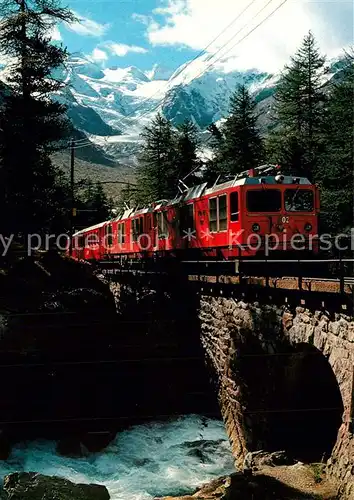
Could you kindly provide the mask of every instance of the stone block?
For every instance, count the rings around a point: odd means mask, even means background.
[[[288,330],[293,326],[293,321],[294,317],[291,313],[285,312],[282,317],[282,319],[283,327]]]

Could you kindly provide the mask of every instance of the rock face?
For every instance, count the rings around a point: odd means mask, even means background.
[[[104,413],[111,402],[92,385],[103,371],[97,360],[107,358],[113,332],[110,327],[116,318],[115,303],[108,285],[97,277],[92,266],[77,263],[55,253],[36,253],[33,257],[10,255],[0,271],[0,363],[6,373],[2,378],[0,384],[1,393],[0,410],[4,424],[0,426],[0,458],[6,458],[11,443],[18,440],[42,437],[51,439],[64,432],[79,435],[81,426],[80,419],[92,415],[95,411]],[[110,386],[103,382],[106,391],[117,392],[113,380]],[[108,372],[105,379],[110,380]]]
[[[214,371],[221,408],[237,465],[241,468],[246,454],[260,449],[271,451],[285,449],[298,461],[320,461],[328,458],[328,473],[341,484],[341,498],[354,498],[354,444],[352,419],[353,415],[354,319],[342,314],[332,314],[314,309],[286,305],[272,305],[269,300],[263,304],[258,301],[238,298],[226,298],[201,295],[200,300],[200,314],[202,341],[209,363]]]
[[[246,455],[243,466],[243,469],[251,469],[260,467],[265,466],[269,466],[273,467],[281,465],[293,465],[295,461],[287,456],[285,451],[282,451],[269,453],[262,451],[258,451],[256,452],[250,452]]]
[[[5,477],[4,484],[1,500],[82,500],[109,500],[110,496],[106,488],[100,485],[96,485],[74,484],[64,479],[56,477],[49,477],[30,472],[32,473],[17,473],[11,474]]]
[[[333,485],[326,481],[321,484],[316,483],[314,474],[310,467],[298,464],[293,466],[271,467],[265,467],[260,471],[252,475],[243,474],[239,472],[233,474],[229,477],[223,477],[213,481],[199,489],[193,494],[175,498],[170,497],[155,500],[272,500],[277,499],[310,500],[316,498],[320,499],[334,500],[337,494],[336,489]]]

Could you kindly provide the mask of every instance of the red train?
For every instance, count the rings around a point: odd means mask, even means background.
[[[290,251],[309,251],[316,252],[316,236],[318,232],[318,218],[320,207],[318,188],[305,178],[281,175],[279,166],[264,166],[238,175],[229,181],[209,187],[204,184],[189,189],[175,199],[158,201],[145,208],[127,210],[117,218],[80,231],[73,236],[72,247],[72,255],[75,259],[94,261],[126,257],[135,258],[178,255],[208,258],[230,259],[238,257],[252,257],[278,251],[287,256]]]

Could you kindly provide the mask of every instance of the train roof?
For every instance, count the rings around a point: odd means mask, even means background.
[[[77,232],[72,236],[74,237],[79,236],[93,230],[98,229],[102,227],[110,221],[105,221],[103,222],[102,222],[93,226],[83,229]]]
[[[288,175],[282,176],[283,180],[280,184],[275,175],[261,175],[255,176],[245,175],[241,177],[242,173],[227,181],[219,184],[215,183],[212,187],[207,188],[208,184],[204,183],[192,187],[172,200],[160,200],[155,202],[149,206],[141,208],[126,209],[125,211],[113,219],[82,230],[76,233],[75,236],[100,228],[109,223],[114,222],[124,221],[129,218],[157,211],[164,207],[177,205],[180,203],[195,199],[205,195],[211,195],[230,188],[239,186],[252,185],[312,185],[310,181],[304,177],[296,177]]]
[[[250,185],[278,185],[276,186],[285,185],[311,185],[311,182],[306,177],[283,176],[283,180],[281,182],[277,181],[276,176],[261,176],[257,177],[253,177],[235,178],[234,179],[221,184],[217,184],[210,188],[205,190],[204,194],[208,195],[226,189],[239,186]],[[293,181],[296,179],[296,182]]]
[[[113,220],[116,221],[125,220],[131,217],[134,217],[159,210],[164,207],[177,205],[177,204],[198,198],[204,195],[209,195],[234,187],[247,185],[290,185],[294,186],[294,179],[296,179],[296,185],[311,185],[311,183],[306,177],[283,176],[283,180],[281,184],[277,181],[275,176],[261,176],[253,177],[247,176],[240,178],[236,175],[233,179],[213,186],[207,189],[207,182],[188,189],[185,193],[181,194],[172,200],[160,200],[147,207],[135,209],[129,209]]]

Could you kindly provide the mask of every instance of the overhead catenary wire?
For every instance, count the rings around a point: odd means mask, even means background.
[[[236,36],[240,34],[247,26],[247,23],[246,25],[239,29],[232,37],[228,39],[228,41],[223,44],[215,53],[216,54],[211,55],[207,60],[208,61],[212,60],[215,56],[233,40],[234,40]],[[253,18],[254,19],[258,17],[274,0],[269,0],[257,13]]]
[[[232,40],[246,28],[249,23],[247,23],[239,30],[208,59],[212,61],[208,66],[191,79],[189,83],[191,83],[204,74],[209,69],[212,67],[224,57],[232,50],[246,39],[256,30],[275,14],[288,0],[283,0],[276,8],[254,27],[249,31],[239,40],[235,44],[230,47],[218,57],[213,60],[211,60],[230,44]],[[183,71],[184,71],[210,47],[225,31],[231,27],[256,0],[253,0],[217,37],[215,37],[213,41],[208,44],[206,48],[186,65],[180,72],[176,74],[174,78],[181,75]],[[167,96],[164,96],[153,108],[140,115],[137,119],[141,120],[142,119],[158,110],[165,102]],[[269,0],[255,15],[251,21],[258,17],[274,0]],[[74,146],[74,149],[78,149],[94,145],[91,141],[87,141]],[[141,108],[141,104],[134,112],[125,115],[118,124],[123,122],[127,118],[134,115]],[[152,99],[157,93],[140,103],[142,104]]]
[[[189,84],[191,83],[201,76],[238,45],[247,38],[257,29],[263,24],[279,10],[288,0],[283,0],[283,2],[274,9],[270,14],[254,27],[250,31],[219,57],[210,64],[199,73],[190,80]],[[161,107],[166,100],[166,95],[151,109],[139,116],[138,119],[141,120],[155,111]],[[211,57],[213,57],[229,44],[235,37],[249,25],[249,23],[245,23],[247,24],[241,29],[221,48]],[[264,11],[266,7],[270,5],[273,0],[269,0],[265,6],[263,6],[261,10],[257,12],[251,21],[258,17],[260,13]]]
[[[185,65],[180,72],[176,73],[172,79],[168,82],[167,86],[170,85],[173,80],[179,76],[201,56],[205,53],[208,48],[216,41],[232,26],[239,20],[242,16],[257,0],[252,0],[232,21],[229,25],[222,30],[202,51]],[[148,98],[142,101],[138,107],[134,109],[134,111],[124,116],[115,126],[119,126],[126,119],[131,117],[144,106],[141,106],[150,100],[160,93],[160,90]],[[144,118],[159,109],[162,104],[166,101],[166,95],[163,98],[159,100],[153,108],[148,110],[137,118],[140,120]],[[210,60],[216,55],[241,32],[246,28],[249,23],[247,23],[230,38],[226,44],[225,44],[206,60]],[[257,13],[253,18],[257,17],[273,0],[269,0],[267,4],[259,11]],[[193,81],[205,72],[204,70],[197,76],[192,78],[191,82]],[[213,64],[208,66],[209,69],[216,61]]]
[[[280,9],[288,0],[283,0],[281,4],[276,7],[271,13],[254,27],[244,36],[233,45],[225,52],[204,69],[198,75],[194,77],[192,81],[193,81],[201,76],[209,69],[217,63],[243,41],[247,38],[257,29],[262,25]],[[269,0],[267,4],[262,8],[260,12],[257,13],[255,17],[258,17],[259,13],[263,11],[273,0]],[[224,45],[224,48],[231,42],[233,38]],[[217,52],[220,52],[221,48],[220,50]]]
[[[180,71],[173,76],[172,80],[169,80],[166,85],[166,89],[171,83],[175,79],[179,76],[200,57],[232,26],[239,20],[242,16],[257,0],[252,0],[228,25],[201,50],[195,57],[188,62],[186,64]],[[135,108],[133,112],[129,113],[122,118],[121,122],[118,122],[118,126],[125,118],[132,116],[143,107],[142,105],[151,100],[156,96],[160,94],[161,90],[159,90],[142,101],[139,106]]]

